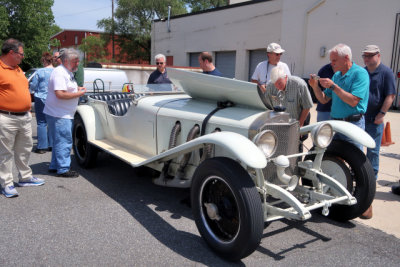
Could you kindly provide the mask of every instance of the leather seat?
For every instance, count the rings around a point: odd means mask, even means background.
[[[125,99],[120,99],[107,101],[107,102],[109,109],[110,114],[117,116],[121,116],[125,115],[132,103],[133,103],[131,99],[129,98],[123,98]]]
[[[105,93],[102,93],[90,95],[90,98],[98,100],[105,101],[121,99],[128,99],[130,98],[132,94],[131,93],[115,92],[109,92]]]

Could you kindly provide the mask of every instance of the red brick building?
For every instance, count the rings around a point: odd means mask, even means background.
[[[79,50],[79,46],[82,42],[83,39],[89,36],[100,36],[101,32],[94,31],[74,30],[64,30],[52,36],[50,39],[59,39],[61,46],[53,49],[55,50],[63,48],[68,48],[72,47]],[[112,62],[112,42],[110,41],[105,48],[107,53],[106,57],[107,61]],[[117,63],[140,64],[149,64],[149,62],[144,60],[135,60],[131,61],[125,60],[121,60],[124,62],[119,62]],[[125,59],[125,56],[120,57],[120,50],[119,46],[115,43],[114,50],[115,58],[121,58]],[[87,63],[91,61],[84,53],[80,51],[82,55],[82,58],[85,58]]]

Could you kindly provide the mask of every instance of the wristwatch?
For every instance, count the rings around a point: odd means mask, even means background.
[[[378,112],[384,115],[387,113],[381,110]]]
[[[334,84],[330,87],[328,88],[331,89],[333,92],[335,90],[335,86],[337,85]]]

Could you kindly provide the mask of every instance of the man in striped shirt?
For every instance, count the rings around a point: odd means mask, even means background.
[[[300,127],[303,126],[313,104],[311,96],[307,85],[303,79],[295,76],[288,76],[282,68],[279,66],[271,69],[271,81],[267,85],[265,94],[266,104],[269,109],[273,109],[278,104],[280,104],[286,108],[286,112],[290,114],[292,118],[299,121]]]

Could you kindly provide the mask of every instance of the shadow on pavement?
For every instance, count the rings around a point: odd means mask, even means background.
[[[186,189],[181,189],[156,186],[151,182],[151,178],[142,176],[137,176],[133,168],[123,162],[108,155],[101,153],[98,160],[96,167],[89,169],[83,169],[76,165],[74,157],[72,155],[72,168],[79,171],[82,177],[87,180],[117,202],[156,239],[176,253],[190,260],[207,265],[218,265],[229,266],[233,263],[224,260],[212,252],[201,237],[186,231],[181,231],[160,216],[157,212],[167,212],[171,213],[170,218],[175,220],[183,217],[188,218],[194,223],[190,209],[185,205],[180,203],[190,192]],[[244,264],[240,262],[233,264],[239,266]]]

